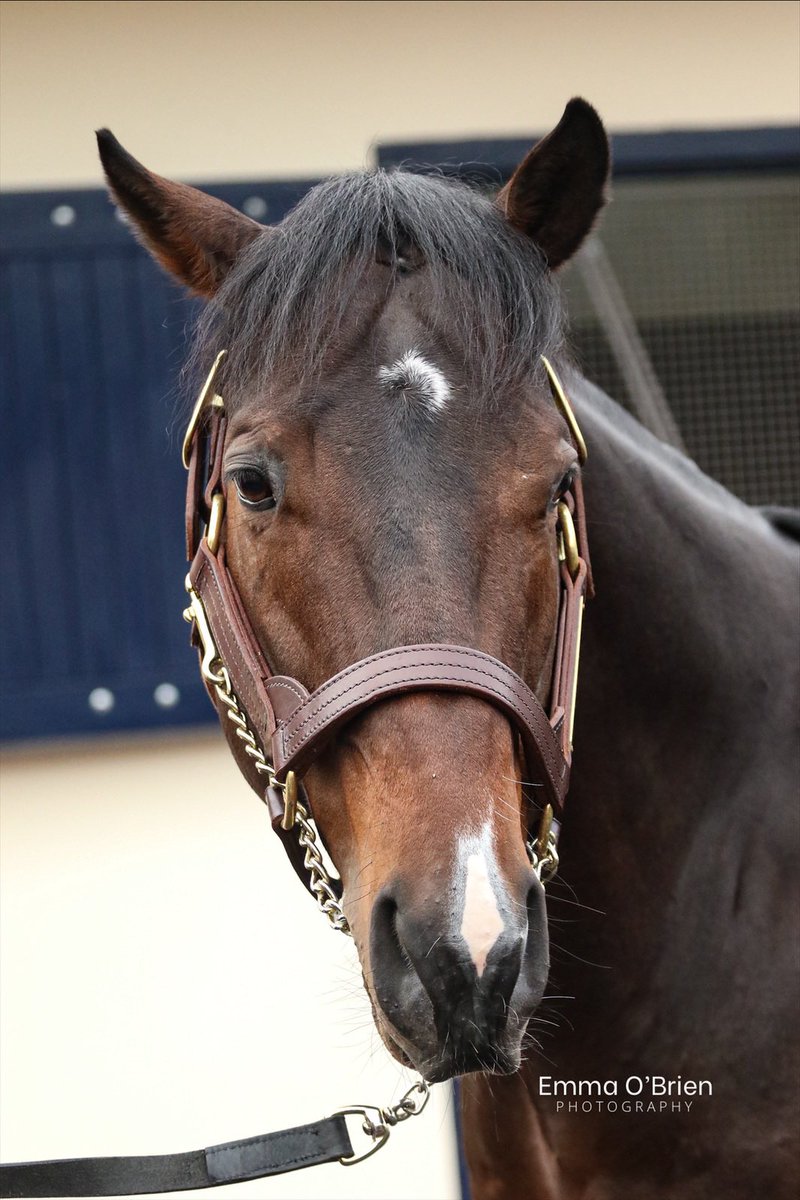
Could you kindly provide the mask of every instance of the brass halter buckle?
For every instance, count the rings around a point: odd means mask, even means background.
[[[193,409],[184,437],[182,445],[182,461],[184,468],[189,469],[193,441],[204,410],[209,406],[224,407],[224,402],[222,398],[214,389],[215,380],[221,364],[226,355],[227,351],[223,349],[218,353]]]
[[[226,355],[226,350],[220,350],[202,388],[194,407],[184,437],[182,447],[182,462],[187,471],[190,467],[193,444],[205,411],[209,408],[224,409],[224,399],[215,389],[215,380],[221,364]],[[219,547],[222,531],[225,508],[225,498],[223,492],[219,491],[212,496],[208,523],[205,534],[207,546],[212,555],[216,555]]]

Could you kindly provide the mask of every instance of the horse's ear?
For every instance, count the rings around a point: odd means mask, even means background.
[[[530,151],[497,197],[497,203],[511,224],[534,240],[546,256],[550,268],[554,270],[573,255],[591,229],[605,201],[610,168],[610,149],[604,127],[595,109],[580,97],[570,100],[558,125]]]
[[[214,295],[238,255],[257,237],[268,234],[269,230],[222,201],[184,184],[173,182],[152,173],[129,154],[108,129],[97,131],[97,141],[101,160],[113,198],[130,219],[140,240],[165,268],[196,293],[206,297]]]

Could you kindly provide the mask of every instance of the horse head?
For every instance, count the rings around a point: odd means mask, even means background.
[[[98,139],[112,194],[149,250],[186,286],[209,300],[192,353],[202,365],[227,349],[216,386],[224,394],[227,418],[221,485],[225,498],[224,553],[261,651],[273,670],[300,680],[309,691],[364,657],[412,644],[468,646],[513,668],[545,706],[552,686],[559,606],[557,507],[580,471],[575,440],[554,401],[540,356],[562,353],[561,309],[553,273],[581,245],[603,202],[609,166],[608,143],[598,116],[585,101],[572,100],[555,131],[533,148],[496,199],[439,177],[399,172],[347,176],[315,187],[279,225],[265,228],[211,196],[151,174],[104,131]],[[473,694],[432,689],[391,696],[354,715],[309,766],[303,782],[319,829],[342,880],[344,910],[357,945],[377,1025],[392,1054],[434,1080],[474,1070],[515,1071],[526,1025],[543,995],[549,970],[544,890],[525,847],[541,799],[518,730],[500,708]]]

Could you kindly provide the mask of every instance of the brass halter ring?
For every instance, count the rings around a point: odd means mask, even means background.
[[[559,526],[559,559],[566,562],[567,568],[572,579],[575,579],[580,568],[581,560],[579,553],[575,528],[572,514],[566,502],[560,501],[557,506],[557,511]]]

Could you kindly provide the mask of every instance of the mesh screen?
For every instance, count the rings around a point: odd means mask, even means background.
[[[602,244],[687,449],[702,468],[750,504],[800,505],[800,411],[797,400],[800,371],[800,190],[797,175],[747,175],[618,181],[601,226]],[[573,349],[585,373],[622,403],[633,408],[616,355],[603,331],[586,284],[582,251],[564,274]]]

